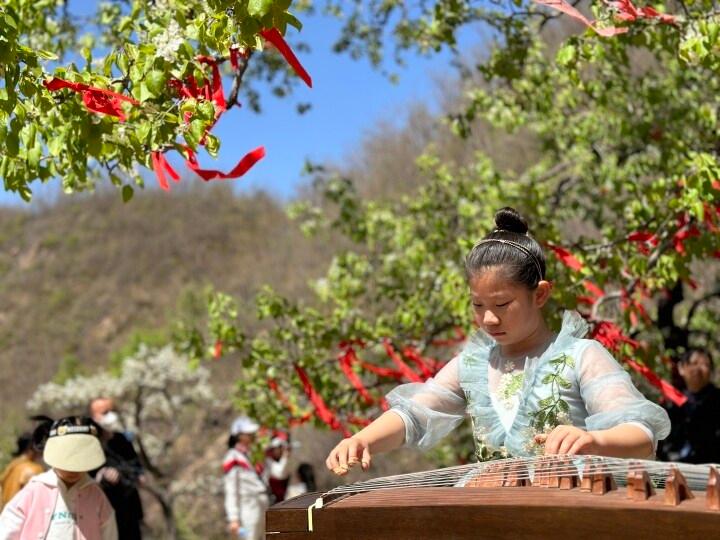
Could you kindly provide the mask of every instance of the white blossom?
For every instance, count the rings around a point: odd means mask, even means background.
[[[156,351],[141,347],[138,353],[125,359],[118,377],[106,372],[90,376],[82,376],[71,379],[62,384],[50,383],[39,386],[27,404],[30,411],[58,416],[84,412],[90,400],[100,396],[113,398],[125,429],[139,434],[149,457],[161,464],[169,464],[175,459],[167,452],[182,432],[183,422],[195,422],[218,405],[209,382],[209,371],[203,367],[191,368],[188,359],[176,354],[170,346]]]
[[[175,61],[177,57],[177,51],[184,41],[183,32],[176,20],[171,20],[169,24],[165,30],[154,38],[152,42],[156,48],[156,57],[161,57],[171,63]]]

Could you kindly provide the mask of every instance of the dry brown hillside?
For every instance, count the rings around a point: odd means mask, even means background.
[[[303,294],[308,277],[320,275],[326,266],[330,249],[327,243],[307,241],[285,215],[282,206],[266,195],[234,196],[228,185],[199,185],[195,188],[170,194],[155,192],[144,193],[125,205],[116,194],[101,195],[66,201],[36,213],[0,208],[0,388],[0,404],[4,428],[21,420],[23,404],[38,385],[54,377],[63,359],[76,359],[82,368],[91,371],[106,364],[110,352],[123,345],[134,331],[163,328],[191,304],[202,304],[202,288],[210,283],[243,301],[241,317],[250,325],[254,324],[253,293],[266,282],[291,295]]]

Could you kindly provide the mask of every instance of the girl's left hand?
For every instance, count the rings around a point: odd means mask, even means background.
[[[589,432],[573,426],[565,425],[555,427],[548,435],[538,435],[534,438],[536,443],[545,445],[544,454],[565,454],[569,455],[584,454],[600,454],[600,443],[597,433]]]

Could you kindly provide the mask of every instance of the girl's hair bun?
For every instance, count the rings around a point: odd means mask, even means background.
[[[528,231],[528,225],[524,218],[514,209],[510,207],[504,207],[496,212],[495,217],[496,230],[512,232],[520,234],[526,234]]]

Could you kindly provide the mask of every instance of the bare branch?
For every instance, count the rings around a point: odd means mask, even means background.
[[[251,50],[246,52],[246,54],[241,56],[240,64],[234,75],[232,88],[227,101],[228,103],[227,108],[228,110],[235,106],[239,106],[240,104],[237,100],[243,77],[249,65],[250,59],[254,51]]]

